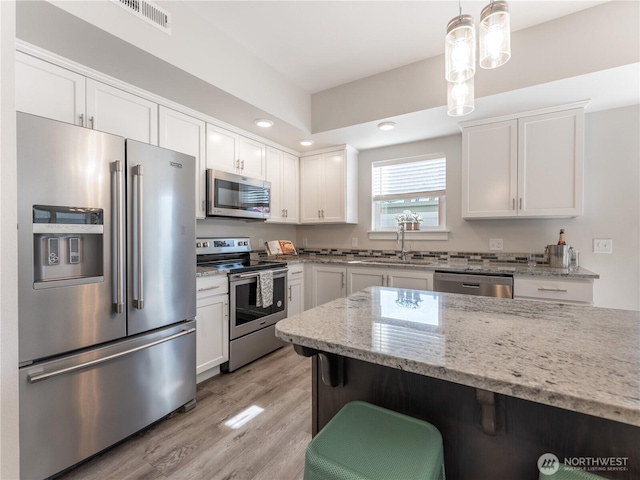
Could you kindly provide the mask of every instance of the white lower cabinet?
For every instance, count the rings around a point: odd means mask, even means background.
[[[287,314],[289,317],[300,313],[304,310],[304,264],[298,264],[288,266],[288,273],[287,277],[288,281],[288,303]]]
[[[433,273],[431,272],[411,270],[387,270],[387,281],[386,286],[397,288],[420,290],[433,290]]]
[[[519,299],[539,300],[551,302],[564,303],[584,304],[589,305],[593,304],[593,279],[579,279],[533,278],[528,278],[514,277],[514,298]]]
[[[433,286],[433,273],[424,271],[399,269],[393,270],[382,268],[354,267],[347,268],[347,285],[348,295],[372,286],[385,286],[397,288],[421,290],[431,290]]]
[[[197,277],[196,350],[196,379],[198,383],[220,373],[220,364],[229,360],[229,314],[228,281],[226,274],[225,276],[203,277]]]
[[[387,270],[380,268],[356,267],[358,268],[348,268],[347,275],[347,294],[351,294],[372,286],[386,286],[386,280]]]
[[[386,286],[398,288],[421,290],[431,290],[433,286],[433,273],[426,271],[398,269],[392,269],[377,267],[344,267],[332,265],[311,265],[311,293],[308,297],[312,308],[319,305],[373,286]]]
[[[312,265],[311,270],[311,285],[312,289],[311,302],[311,307],[315,307],[336,299],[342,297],[346,296],[346,279],[347,271],[346,267],[325,265]]]

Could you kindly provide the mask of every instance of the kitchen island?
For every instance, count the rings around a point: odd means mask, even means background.
[[[537,460],[543,453],[553,453],[560,459],[588,463],[596,459],[616,457],[619,466],[591,471],[607,478],[640,479],[640,312],[507,299],[501,299],[379,287],[373,287],[281,321],[276,326],[277,337],[294,344],[299,354],[313,355],[313,433],[317,433],[348,401],[360,399],[431,422],[443,434],[447,478],[466,480],[492,478],[534,480],[538,478]]]

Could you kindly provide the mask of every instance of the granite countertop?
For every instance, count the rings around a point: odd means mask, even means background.
[[[531,267],[525,264],[505,263],[471,263],[465,262],[409,259],[404,261],[397,259],[368,257],[362,258],[354,258],[354,256],[308,255],[300,255],[296,257],[278,256],[278,260],[283,260],[290,264],[299,263],[311,263],[334,264],[356,267],[373,267],[377,266],[398,269],[410,269],[428,271],[442,270],[454,272],[491,274],[510,274],[514,276],[533,277],[558,277],[580,279],[598,279],[600,275],[581,267],[576,269],[552,268],[544,264]]]
[[[276,323],[276,335],[285,341],[319,350],[557,407],[640,426],[640,312],[531,301],[482,297],[380,287],[372,287],[345,298],[341,298]]]

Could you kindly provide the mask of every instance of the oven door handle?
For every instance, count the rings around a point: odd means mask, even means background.
[[[246,278],[258,277],[260,273],[248,273],[246,274],[238,274],[237,278],[243,279]],[[275,274],[287,272],[288,270],[287,268],[284,268],[280,269],[276,269],[272,270],[272,273]]]

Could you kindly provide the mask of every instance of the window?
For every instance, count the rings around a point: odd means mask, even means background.
[[[443,154],[439,154],[376,162],[372,164],[372,231],[397,230],[396,216],[407,210],[413,213],[418,213],[422,219],[419,230],[442,230],[445,226],[446,166],[446,159]]]

